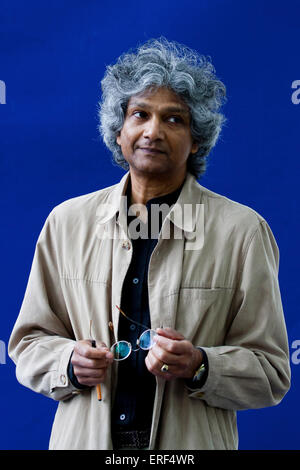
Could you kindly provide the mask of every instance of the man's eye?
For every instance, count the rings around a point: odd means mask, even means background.
[[[136,111],[132,114],[136,117],[139,118],[145,118],[147,115],[148,114],[144,111]]]
[[[183,121],[183,119],[179,116],[170,116],[168,119],[169,122],[178,123],[182,123]]]

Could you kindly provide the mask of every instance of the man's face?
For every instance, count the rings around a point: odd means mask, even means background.
[[[150,176],[161,175],[171,176],[171,174],[186,174],[186,162],[190,154],[198,151],[198,144],[193,141],[190,128],[190,115],[188,107],[175,93],[166,88],[160,88],[152,92],[148,91],[144,93],[132,96],[129,101],[123,127],[117,139],[117,143],[121,146],[123,156],[129,164],[131,170],[137,173]]]

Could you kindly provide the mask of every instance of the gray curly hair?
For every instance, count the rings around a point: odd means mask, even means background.
[[[218,112],[226,98],[226,89],[223,83],[215,77],[215,70],[210,59],[177,42],[171,42],[163,38],[149,40],[135,51],[130,51],[121,55],[115,64],[108,66],[101,84],[102,88],[102,99],[99,103],[99,116],[100,120],[99,129],[105,144],[112,153],[115,163],[128,171],[129,166],[122,153],[121,148],[116,142],[116,138],[123,126],[129,99],[134,95],[139,94],[152,87],[167,87],[177,94],[189,107],[191,118],[191,133],[193,138],[199,145],[198,151],[188,157],[187,164],[188,171],[198,178],[205,173],[208,155],[216,143],[225,120],[224,115]]]

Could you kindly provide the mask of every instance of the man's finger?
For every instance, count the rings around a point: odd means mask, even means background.
[[[154,341],[159,347],[163,349],[169,353],[176,355],[182,355],[187,353],[189,349],[188,342],[185,340],[175,340],[159,335],[154,337]]]
[[[181,334],[181,333],[176,330],[172,328],[167,327],[165,328],[157,328],[156,331],[159,335],[175,340],[182,340],[186,338]]]
[[[153,375],[162,377],[167,380],[171,380],[173,378],[172,375],[167,372],[162,372],[161,369],[162,363],[155,358],[153,354],[151,354],[151,350],[146,357],[145,362],[146,366],[150,373],[154,374]]]
[[[74,351],[78,354],[86,358],[91,359],[104,359],[107,355],[111,354],[107,346],[103,343],[102,342],[103,346],[98,346],[94,349],[91,345],[91,342],[87,340],[88,341],[78,341],[75,346]]]
[[[105,357],[104,357],[100,359],[93,359],[86,357],[83,356],[77,353],[73,353],[71,360],[71,363],[75,366],[79,366],[83,368],[92,369],[98,369],[106,367],[111,362]]]
[[[78,380],[79,376],[81,378],[85,377],[86,378],[90,378],[101,379],[105,373],[106,372],[106,368],[91,369],[83,367],[77,366],[75,366],[74,369],[74,373],[76,376]]]
[[[96,378],[94,377],[82,375],[76,375],[77,379],[80,384],[89,386],[90,387],[95,386],[105,381],[106,379],[106,369],[105,371],[104,369],[102,374],[97,376]]]
[[[161,362],[170,365],[177,365],[180,360],[180,355],[176,354],[173,354],[169,352],[164,348],[160,347],[160,345],[156,344],[155,344],[153,348],[152,347],[151,352],[156,359]]]

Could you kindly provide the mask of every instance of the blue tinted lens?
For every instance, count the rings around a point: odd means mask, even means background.
[[[127,358],[130,353],[131,349],[130,344],[125,341],[120,341],[113,345],[111,349],[112,352],[115,360],[121,360]]]
[[[152,348],[154,344],[153,338],[158,334],[153,330],[146,330],[140,337],[139,341],[139,345],[141,349],[147,350]]]

